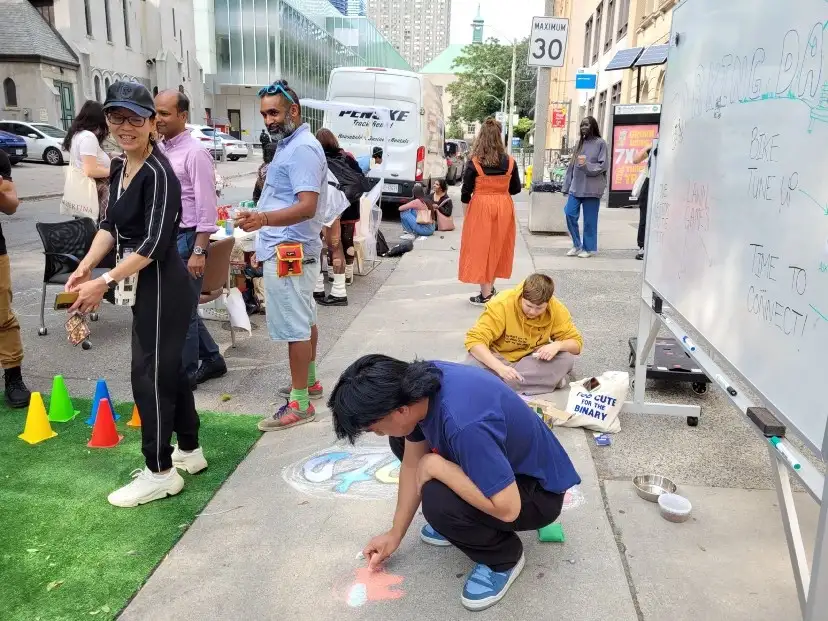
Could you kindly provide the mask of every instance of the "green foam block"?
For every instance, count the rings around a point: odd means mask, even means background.
[[[560,523],[555,522],[537,530],[540,542],[564,542],[565,538],[562,526]]]

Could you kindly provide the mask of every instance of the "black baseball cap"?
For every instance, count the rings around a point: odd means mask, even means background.
[[[153,98],[147,88],[138,82],[116,81],[107,90],[106,99],[103,105],[104,110],[115,108],[125,108],[144,118],[148,118],[155,115],[156,111]]]

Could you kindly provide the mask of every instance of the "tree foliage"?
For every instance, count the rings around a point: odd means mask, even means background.
[[[524,140],[529,132],[532,130],[535,124],[534,121],[529,118],[525,117],[521,117],[518,122],[513,129],[514,135],[522,140]]]
[[[453,110],[457,117],[470,122],[483,120],[501,110],[501,104],[498,100],[503,100],[505,87],[501,81],[485,73],[490,72],[507,81],[511,78],[512,46],[501,44],[497,39],[493,38],[481,44],[473,44],[466,46],[453,65],[458,79],[447,87],[453,101]],[[536,71],[527,65],[529,38],[518,43],[516,51],[516,78],[515,103],[516,113],[524,117],[533,118],[535,99]]]
[[[462,126],[457,118],[451,118],[446,133],[446,137],[450,139],[462,139],[464,136]]]

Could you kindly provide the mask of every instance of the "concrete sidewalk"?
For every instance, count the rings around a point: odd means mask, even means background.
[[[775,494],[769,489],[764,447],[714,392],[706,397],[700,427],[689,428],[679,419],[626,415],[611,447],[595,448],[591,432],[557,430],[584,482],[570,493],[562,519],[567,539],[565,544],[540,544],[532,532],[523,535],[528,565],[505,599],[491,610],[473,614],[462,609],[458,597],[471,563],[455,549],[434,549],[419,542],[420,515],[383,574],[367,576],[355,556],[370,537],[389,528],[394,506],[396,462],[383,441],[369,437],[355,447],[335,444],[329,414],[321,407],[315,422],[287,432],[266,434],[157,569],[120,618],[128,620],[149,620],[196,616],[213,620],[433,619],[632,620],[661,621],[778,621],[798,618],[798,606]],[[463,359],[462,336],[480,312],[466,301],[475,289],[456,282],[460,229],[418,241],[321,361],[319,370],[327,388],[350,362],[366,352],[380,352],[405,358]],[[537,268],[555,276],[559,297],[569,306],[585,337],[586,348],[575,369],[579,377],[627,368],[626,341],[637,325],[636,291],[641,266],[633,258],[637,211],[601,210],[600,257],[587,260],[565,258],[567,239],[524,235],[517,243],[513,284]],[[639,499],[630,486],[631,475],[651,472],[668,474],[694,505],[693,519],[686,524],[672,524],[660,518],[657,506]],[[797,499],[807,545],[812,545],[816,514],[814,502],[800,494]],[[683,387],[655,387],[655,400],[691,401]],[[517,202],[518,218],[525,228],[527,207],[525,195]]]

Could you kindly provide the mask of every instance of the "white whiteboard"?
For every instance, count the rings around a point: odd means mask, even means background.
[[[822,450],[828,416],[828,60],[828,0],[687,0],[673,11],[673,32],[667,67],[655,177],[651,181],[645,281],[716,349],[766,401],[770,408],[817,450]]]

